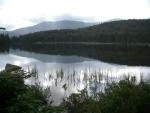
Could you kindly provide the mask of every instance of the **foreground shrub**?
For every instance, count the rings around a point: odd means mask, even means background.
[[[6,72],[0,72],[0,113],[55,113],[59,113],[64,110],[63,109],[59,107],[54,107],[48,104],[46,99],[47,99],[45,94],[43,93],[43,89],[38,86],[28,86],[24,84],[24,78],[28,77],[30,75],[23,75],[20,73],[13,74]]]
[[[150,113],[150,84],[148,83],[142,82],[138,84],[137,85],[134,81],[130,81],[128,78],[127,80],[123,80],[118,83],[113,83],[107,86],[104,92],[98,92],[94,97],[89,95],[88,97],[86,90],[85,89],[78,94],[73,94],[64,101],[64,103],[69,113]]]

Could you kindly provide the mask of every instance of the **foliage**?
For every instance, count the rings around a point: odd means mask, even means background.
[[[23,79],[25,75],[21,75],[21,73],[12,74],[4,71],[0,73],[0,112],[5,113],[61,113],[66,110],[69,113],[149,113],[150,111],[149,106],[150,108],[150,83],[149,81],[145,82],[141,80],[138,84],[135,77],[130,78],[132,79],[126,78],[125,80],[121,80],[119,83],[115,82],[108,84],[104,90],[96,92],[93,94],[92,90],[89,94],[89,90],[85,88],[85,89],[76,94],[72,94],[64,100],[64,102],[59,106],[52,106],[50,103],[49,105],[46,96],[47,98],[47,96],[44,90],[37,85],[35,86],[28,86],[24,84],[24,80]]]
[[[139,84],[138,85],[128,80],[122,80],[124,81],[120,81],[118,84],[116,83],[111,84],[105,91],[105,92],[100,103],[101,103],[101,108],[103,113],[137,113],[149,113],[150,111],[149,106],[150,108],[150,84],[149,84],[142,82]]]
[[[64,103],[64,105],[68,111],[70,113],[99,113],[100,109],[99,108],[98,101],[95,100],[91,97],[87,95],[87,91],[85,89],[83,90],[78,94],[73,94],[66,99],[68,100],[64,100],[63,105]]]
[[[150,84],[148,83],[140,82],[142,83],[137,84],[133,81],[129,80],[123,80],[118,83],[113,83],[107,86],[107,87],[104,92],[98,92],[94,97],[88,96],[84,89],[83,91],[82,91],[78,94],[73,94],[64,101],[64,103],[69,113],[149,113],[150,111],[149,106],[150,108]]]
[[[14,103],[18,97],[19,96],[23,94],[26,90],[26,87],[25,87],[23,79],[19,78],[21,77],[17,78],[19,77],[16,78],[16,75],[12,76],[11,75],[10,73],[2,72],[0,74],[0,112],[5,113],[7,113],[7,107],[8,107],[14,104]],[[11,76],[11,80],[10,78]]]
[[[13,74],[6,72],[0,72],[0,112],[3,113],[55,113],[53,112],[60,113],[64,109],[60,107],[54,107],[48,104],[47,101],[46,95],[42,92],[44,92],[43,89],[36,85],[37,86],[28,86],[24,84],[23,76],[18,73],[17,74]]]

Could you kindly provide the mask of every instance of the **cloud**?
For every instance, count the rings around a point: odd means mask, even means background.
[[[5,28],[9,30],[9,29],[13,29],[15,27],[12,25],[5,25]]]
[[[0,0],[0,5],[3,5],[4,1],[5,0]]]
[[[0,27],[4,27],[8,30],[10,30],[14,28],[14,26],[10,24],[8,24],[4,23],[6,24],[0,23]]]
[[[0,0],[0,25],[5,24],[9,25],[14,26],[14,30],[16,28],[23,27],[31,25],[36,24],[43,21],[50,21],[65,20],[69,20],[90,21],[103,21],[115,18],[130,19],[136,18],[140,19],[145,18],[150,18],[150,0]]]
[[[44,17],[35,17],[27,20],[34,24],[40,23],[41,22],[46,21],[48,20]]]
[[[4,7],[5,1],[4,0],[0,0],[0,9],[2,9],[3,5]]]
[[[69,14],[65,14],[63,15],[57,16],[53,19],[57,21],[62,20],[70,20],[79,21],[83,21],[87,22],[88,20],[88,22],[92,21],[90,22],[96,21],[94,18],[90,17],[86,17],[76,16]]]
[[[147,0],[149,4],[150,6],[150,0]]]

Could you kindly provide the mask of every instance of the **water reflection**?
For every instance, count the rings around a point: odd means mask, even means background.
[[[78,90],[80,90],[86,87],[89,89],[94,87],[95,89],[93,90],[98,90],[99,87],[96,85],[104,84],[110,81],[116,80],[116,78],[123,78],[124,76],[129,74],[137,77],[138,81],[140,77],[142,74],[145,78],[150,75],[150,67],[138,66],[134,66],[120,65],[107,63],[100,61],[92,59],[84,58],[85,57],[71,56],[49,55],[32,53],[23,51],[15,50],[11,50],[9,51],[11,52],[7,53],[0,54],[0,70],[4,69],[6,63],[10,63],[16,65],[22,66],[25,70],[31,69],[36,67],[38,71],[38,76],[34,77],[31,78],[25,81],[28,84],[33,84],[37,83],[41,85],[44,89],[48,87],[48,94],[51,94],[51,98],[53,99],[55,104],[59,104],[63,97],[65,97],[69,95],[74,92],[78,92]]]
[[[84,56],[82,57],[97,59],[102,61],[114,63],[126,65],[137,65],[150,66],[150,47],[145,45],[137,45],[119,44],[104,44],[106,43],[98,44],[68,44],[70,43],[65,44],[61,44],[57,43],[58,44],[53,43],[55,44],[46,44],[28,45],[20,45],[13,48],[29,51],[32,52],[48,54],[53,55],[51,54],[58,55],[73,55]]]

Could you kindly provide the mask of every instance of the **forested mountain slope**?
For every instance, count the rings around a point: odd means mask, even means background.
[[[149,43],[150,41],[150,19],[145,19],[147,20],[124,20],[108,22],[97,25],[91,27],[83,28],[75,30],[68,29],[62,30],[58,30],[48,31],[38,32],[22,36],[13,39],[15,43],[29,44],[33,44],[57,42],[97,42],[114,43],[112,42],[119,43]]]

